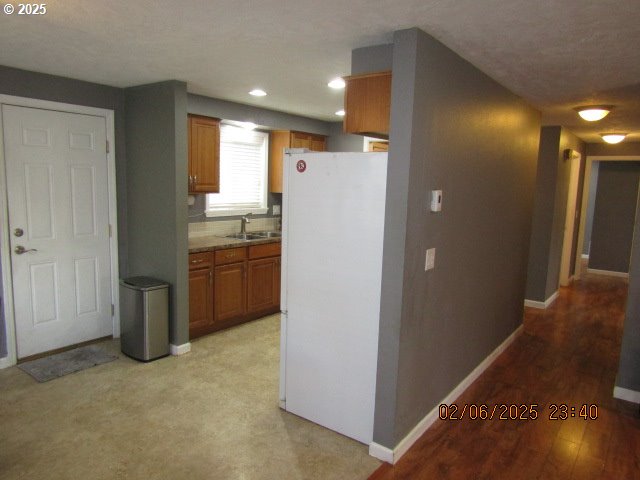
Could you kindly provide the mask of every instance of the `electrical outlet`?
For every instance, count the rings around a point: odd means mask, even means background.
[[[435,255],[436,251],[435,248],[431,248],[426,250],[425,267],[425,271],[427,271],[433,269],[435,265]]]
[[[281,206],[278,204],[274,204],[272,207],[273,215],[280,215],[281,211]]]

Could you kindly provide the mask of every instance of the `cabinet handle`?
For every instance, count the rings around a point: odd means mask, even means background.
[[[197,185],[197,175],[194,175],[193,180],[194,186]]]
[[[190,261],[192,262],[190,263],[194,264],[198,263],[202,263],[203,261],[202,259],[196,260],[195,259]]]
[[[189,190],[192,190],[193,177],[190,174],[189,176],[189,180],[188,178],[189,186]]]
[[[225,258],[231,258],[235,257],[235,253],[229,253],[231,254],[226,254]]]
[[[211,270],[209,273],[209,284],[211,285],[213,281],[213,273]]]

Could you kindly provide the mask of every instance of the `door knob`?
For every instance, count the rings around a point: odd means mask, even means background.
[[[36,249],[25,249],[25,247],[20,245],[19,245],[15,247],[14,252],[19,255],[29,252],[33,251],[34,252],[38,250]]]
[[[23,229],[19,228],[17,228],[14,230],[14,234],[16,237],[20,237],[23,236],[24,232]]]

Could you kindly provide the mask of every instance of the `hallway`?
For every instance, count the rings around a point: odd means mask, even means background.
[[[455,403],[461,407],[470,405],[463,420],[438,420],[395,466],[382,465],[369,480],[523,479],[640,479],[640,420],[637,413],[637,405],[614,399],[612,395],[617,370],[628,283],[618,278],[588,275],[570,287],[562,288],[556,302],[546,310],[525,309],[524,330],[515,341]],[[516,420],[496,420],[500,413],[511,414],[498,406],[493,420],[469,419],[469,414],[478,413],[473,405],[487,404],[489,415],[495,405],[527,405],[526,412],[514,407]],[[597,419],[579,417],[582,405],[597,405]],[[566,420],[551,420],[550,416],[563,417],[563,407],[555,408],[551,404],[568,406]],[[538,418],[534,420],[528,407],[537,403]],[[581,411],[595,417],[595,406]],[[571,407],[576,407],[574,419]]]

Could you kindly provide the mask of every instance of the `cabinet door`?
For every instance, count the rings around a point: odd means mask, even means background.
[[[246,311],[246,266],[245,262],[237,263],[219,266],[215,266],[214,285],[215,296],[214,311],[214,322],[217,322],[232,319],[244,315]]]
[[[391,72],[376,73],[350,77],[346,79],[344,129],[344,133],[371,134],[382,135],[385,139],[389,132],[389,123],[391,88]]]
[[[304,148],[311,149],[311,135],[300,132],[291,132],[291,140],[290,142],[291,148]]]
[[[212,118],[190,115],[189,122],[189,193],[219,193],[219,166],[220,138],[219,121]]]
[[[326,141],[325,137],[319,136],[312,136],[311,139],[310,144],[310,148],[312,151],[316,151],[321,152],[326,150]]]
[[[277,258],[272,258],[274,257],[248,261],[248,293],[247,304],[248,313],[252,313],[272,309],[279,304],[279,289],[276,285],[277,267]]]
[[[370,143],[369,141],[369,151],[372,152],[384,152],[388,151],[388,142],[371,141]]]
[[[194,269],[189,271],[189,328],[191,337],[194,330],[208,326],[213,322],[213,268],[209,266],[201,269]]]
[[[272,131],[270,137],[269,152],[269,191],[275,193],[282,193],[283,155],[284,149],[290,147],[290,131]]]

